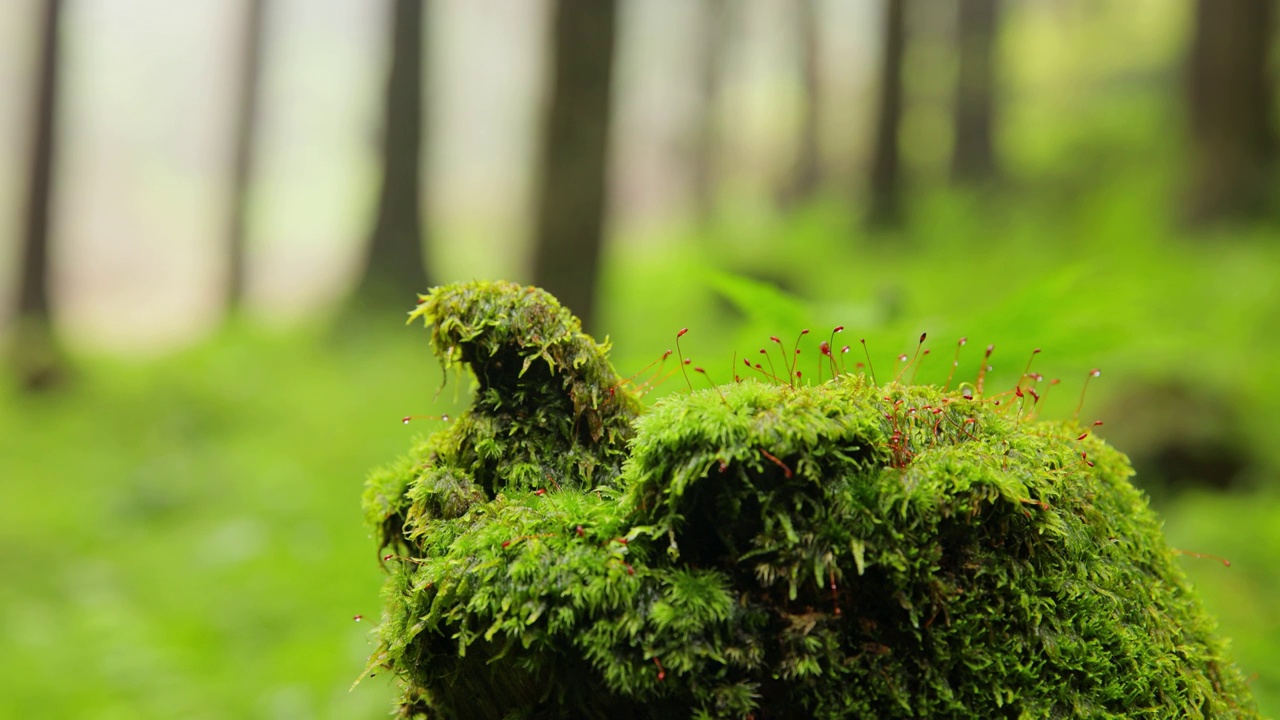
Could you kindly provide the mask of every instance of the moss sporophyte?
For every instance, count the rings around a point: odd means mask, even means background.
[[[646,409],[606,359],[607,347],[581,333],[579,322],[545,291],[503,283],[470,283],[432,289],[411,314],[430,327],[432,347],[446,367],[462,362],[476,376],[473,406],[369,478],[363,503],[389,577],[373,663],[394,673],[401,683],[400,716],[438,718],[728,718],[1257,717],[1248,688],[1183,575],[1142,495],[1130,484],[1128,460],[1075,422],[1035,420],[1035,376],[1027,371],[1015,390],[986,397],[981,381],[953,389],[903,383],[909,360],[885,383],[847,364],[832,335],[820,348],[814,382],[803,382],[796,353],[778,341],[782,364],[745,362],[748,372],[726,385],[673,394]]]

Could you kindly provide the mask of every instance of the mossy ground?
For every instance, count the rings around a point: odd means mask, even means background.
[[[368,319],[363,333],[335,349],[326,332],[232,329],[173,356],[125,360],[76,350],[74,380],[65,392],[35,400],[0,392],[0,549],[7,581],[0,584],[0,610],[9,621],[0,635],[0,717],[258,717],[379,718],[399,691],[387,672],[347,690],[369,657],[382,579],[357,500],[367,469],[402,454],[431,421],[398,422],[408,412],[456,413],[468,400],[465,383],[451,382],[437,397],[440,377],[424,345],[427,335],[394,316]],[[791,249],[773,265],[842,300],[817,314],[745,328],[715,305],[704,264],[686,264],[692,242],[679,244],[680,254],[631,245],[615,249],[602,325],[614,331],[613,363],[629,376],[670,345],[674,322],[692,327],[684,349],[723,381],[731,348],[750,349],[770,331],[846,323],[865,330],[881,377],[893,375],[891,353],[909,351],[921,328],[938,338],[917,377],[943,384],[950,355],[937,348],[962,334],[997,343],[993,387],[1010,388],[1032,345],[1046,348],[1034,367],[1069,379],[1046,398],[1045,417],[1071,417],[1083,369],[1100,363],[1106,374],[1091,385],[1083,419],[1105,418],[1108,438],[1128,422],[1106,396],[1148,378],[1176,374],[1209,389],[1229,387],[1248,421],[1243,437],[1257,452],[1274,456],[1277,398],[1274,325],[1276,249],[1270,237],[1199,244],[1146,242],[1160,209],[1126,202],[1110,185],[1096,189],[1118,211],[1105,215],[1022,215],[1023,242],[1014,242],[985,211],[935,224],[929,247],[855,245],[812,218],[803,227],[767,225],[752,230]],[[1267,470],[1259,490],[1243,493],[1197,492],[1168,498],[1157,508],[1172,546],[1227,556],[1232,566],[1183,554],[1176,559],[1219,621],[1266,717],[1280,713],[1280,617],[1277,613],[1280,503],[1266,489],[1276,474]],[[899,318],[886,326],[858,309],[895,281],[907,292]],[[982,227],[981,245],[935,257],[933,247],[953,248],[955,231]],[[1080,269],[1081,243],[1093,243],[1110,253]],[[973,379],[981,353],[966,352],[956,376]],[[652,394],[688,392],[681,378],[673,377]],[[972,278],[992,278],[988,293],[972,291]],[[851,267],[870,281],[847,282]],[[719,255],[743,252],[725,242]]]
[[[392,669],[404,683],[402,713],[432,717],[1189,717],[1256,717],[1249,694],[1178,567],[1122,456],[1071,423],[1036,422],[1023,404],[972,398],[926,386],[879,385],[856,373],[811,386],[747,381],[666,398],[643,415],[597,345],[549,295],[513,285],[481,283],[436,289],[420,307],[441,358],[472,366],[480,386],[475,405],[451,425],[416,445],[409,457],[372,475],[365,507],[387,553],[386,609],[374,662]]]

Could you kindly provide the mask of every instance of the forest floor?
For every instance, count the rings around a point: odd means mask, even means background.
[[[395,459],[431,421],[401,424],[403,415],[454,412],[466,402],[467,383],[452,377],[445,389],[421,328],[404,328],[394,314],[340,337],[320,327],[279,333],[238,326],[177,355],[143,361],[79,355],[72,383],[52,395],[0,397],[0,611],[6,630],[0,637],[0,717],[382,718],[393,694],[382,676],[347,691],[365,665],[379,611],[381,577],[360,509],[362,481],[370,467]],[[848,345],[866,337],[878,370],[889,378],[923,331],[930,335],[919,381],[944,382],[958,337],[970,337],[956,377],[973,380],[986,344],[995,344],[989,383],[1012,385],[1035,346],[1043,348],[1034,369],[1064,382],[1045,399],[1044,417],[1071,417],[1088,369],[1104,368],[1085,401],[1082,420],[1105,419],[1101,434],[1125,450],[1186,429],[1162,416],[1185,414],[1243,452],[1242,489],[1155,490],[1171,546],[1230,558],[1231,566],[1187,554],[1182,564],[1226,633],[1266,715],[1280,715],[1280,425],[1280,337],[1279,245],[1266,229],[1207,239],[1178,239],[1157,232],[1130,202],[1085,194],[1090,207],[1055,225],[1032,213],[986,217],[961,197],[931,199],[908,235],[863,236],[820,203],[780,224],[729,226],[715,239],[662,244],[618,243],[610,260],[601,325],[612,337],[621,374],[635,372],[672,345],[677,329],[690,326],[683,348],[721,382],[773,333],[792,341],[805,326],[820,340],[838,323]],[[1134,412],[1172,386],[1200,399],[1153,418]],[[677,376],[649,397],[688,390]],[[816,339],[800,357],[816,362]]]

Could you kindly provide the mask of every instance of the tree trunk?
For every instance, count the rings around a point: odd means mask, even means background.
[[[715,168],[718,153],[720,93],[730,9],[726,0],[703,0],[703,22],[698,82],[699,106],[691,163],[692,182],[696,214],[699,222],[706,228],[713,221],[718,198],[718,185]]]
[[[868,224],[875,227],[897,225],[901,220],[901,205],[899,131],[903,102],[903,66],[906,36],[905,19],[905,0],[885,0],[879,106],[875,131],[873,155],[869,187],[870,201]]]
[[[42,32],[33,118],[28,199],[25,222],[16,335],[13,342],[11,359],[21,385],[27,390],[37,390],[56,384],[62,374],[60,353],[50,328],[49,243],[56,147],[57,103],[60,55],[59,42],[62,0],[45,0],[41,28]]]
[[[782,197],[784,206],[789,206],[811,198],[817,189],[822,179],[820,148],[820,124],[822,104],[822,93],[820,71],[819,13],[816,0],[798,0],[795,9],[796,15],[797,47],[803,79],[803,89],[799,138],[799,147],[795,163],[784,187]]]
[[[611,83],[615,38],[616,0],[557,0],[554,5],[554,57],[549,112],[544,131],[537,211],[536,245],[533,271],[535,283],[552,293],[590,328],[594,317],[594,300],[602,245],[606,192],[606,172],[611,106]]]
[[[355,295],[358,303],[375,307],[391,305],[407,309],[413,306],[415,294],[427,291],[427,278],[424,266],[421,178],[424,58],[424,14],[427,0],[395,0],[391,31],[391,63],[384,102],[385,124],[382,142],[382,176],[367,268]]]
[[[1267,210],[1274,146],[1271,124],[1271,85],[1268,68],[1274,10],[1272,0],[1198,0],[1189,66],[1188,108],[1190,124],[1192,173],[1188,211],[1193,222],[1205,222],[1256,215]]]
[[[243,30],[243,50],[235,132],[234,162],[231,194],[227,304],[232,313],[239,311],[244,301],[246,285],[246,232],[249,190],[255,153],[260,80],[262,72],[264,46],[264,21],[266,0],[247,0]]]
[[[952,181],[957,184],[980,184],[994,179],[998,173],[993,140],[993,122],[995,71],[995,48],[999,18],[998,0],[960,0],[958,22],[959,71],[955,93],[954,126],[954,141],[951,169]]]

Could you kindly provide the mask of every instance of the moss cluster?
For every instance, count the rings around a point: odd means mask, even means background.
[[[416,312],[432,326],[434,347],[446,363],[465,361],[479,382],[475,405],[453,425],[420,443],[404,461],[373,474],[364,501],[381,548],[391,549],[376,661],[403,679],[402,715],[453,718],[1257,717],[1247,689],[1178,568],[1143,497],[1129,484],[1126,458],[1071,424],[1034,422],[992,404],[925,386],[875,385],[860,374],[802,387],[745,382],[666,398],[644,414],[574,319],[543,291],[499,284],[471,284],[434,290]]]
[[[635,397],[619,388],[620,382],[606,358],[607,348],[582,333],[579,322],[545,291],[506,283],[479,282],[438,288],[423,296],[409,320],[421,318],[430,329],[433,349],[446,370],[460,362],[469,367],[478,384],[472,406],[442,431],[417,444],[401,462],[372,475],[365,494],[365,510],[377,530],[379,546],[409,550],[415,547],[414,534],[424,532],[431,521],[462,517],[474,503],[488,501],[504,491],[547,489],[580,491],[613,482],[619,474],[640,406]]]

